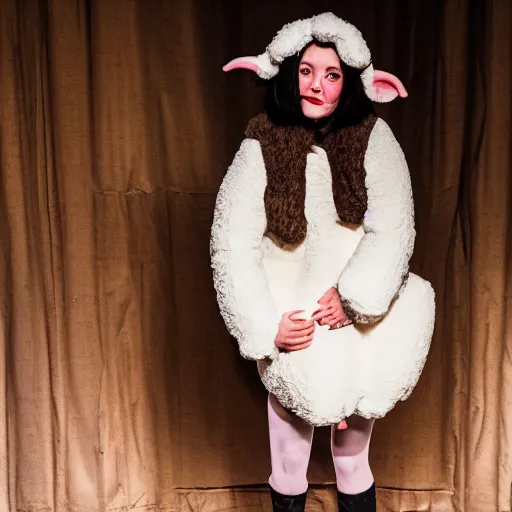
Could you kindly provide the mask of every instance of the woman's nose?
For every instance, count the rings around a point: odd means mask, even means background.
[[[312,83],[311,88],[312,91],[315,92],[320,92],[321,90],[320,77],[315,77],[315,78]]]

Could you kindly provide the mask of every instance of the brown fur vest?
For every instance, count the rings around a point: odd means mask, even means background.
[[[345,128],[329,133],[321,143],[315,142],[314,132],[301,126],[289,127],[280,127],[272,123],[265,114],[261,114],[250,120],[245,136],[258,140],[261,146],[267,174],[267,185],[264,199],[267,218],[267,235],[285,249],[292,249],[304,241],[307,229],[307,223],[305,215],[306,175],[306,159],[312,145],[320,146],[326,151],[331,169],[333,196],[338,215],[341,223],[360,225],[367,208],[367,196],[365,181],[364,159],[370,135],[377,118],[372,115],[359,125]]]

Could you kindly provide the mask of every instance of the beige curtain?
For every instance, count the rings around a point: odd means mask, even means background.
[[[232,510],[253,512],[271,510],[264,486],[269,472],[264,392],[253,364],[241,359],[218,314],[208,259],[209,232],[216,190],[241,140],[246,121],[260,110],[262,93],[248,72],[221,73],[221,66],[233,57],[260,52],[283,23],[331,9],[361,28],[372,50],[375,65],[401,76],[411,97],[379,108],[403,146],[410,165],[415,195],[418,237],[412,269],[433,282],[438,297],[438,320],[431,352],[419,385],[410,398],[377,423],[370,453],[382,511],[429,511],[510,512],[512,457],[512,249],[512,149],[512,4],[509,0],[361,1],[357,2],[244,0],[3,0],[0,12],[0,341],[0,510],[93,512],[121,510],[200,511]],[[328,430],[317,430],[310,470],[310,510],[334,510],[334,475],[329,456]]]

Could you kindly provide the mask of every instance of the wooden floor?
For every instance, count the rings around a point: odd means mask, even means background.
[[[178,503],[177,508],[170,508],[168,512],[273,512],[267,489],[263,487],[250,487],[248,488],[241,488],[202,490],[198,489],[178,490]],[[378,512],[457,512],[452,503],[452,493],[448,491],[407,491],[384,489],[377,488]],[[334,486],[325,487],[319,486],[310,487],[306,509],[307,512],[337,512],[336,494]]]

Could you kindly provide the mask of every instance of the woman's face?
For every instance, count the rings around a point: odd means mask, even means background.
[[[299,65],[299,88],[301,99],[301,106],[303,114],[307,117],[313,119],[318,119],[331,115],[338,105],[343,85],[343,76],[340,61],[335,51],[331,48],[323,48],[313,44],[307,48],[303,56]]]

